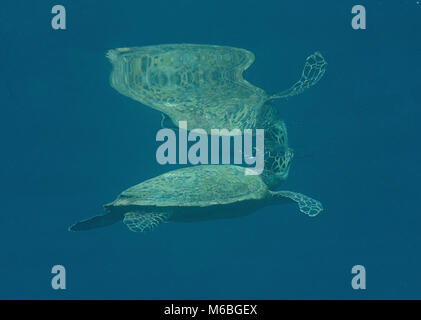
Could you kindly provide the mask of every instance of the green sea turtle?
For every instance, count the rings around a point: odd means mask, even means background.
[[[298,204],[300,211],[310,216],[316,216],[322,209],[321,203],[302,194],[289,191],[270,191],[260,175],[246,175],[243,167],[232,165],[201,165],[171,171],[129,188],[119,195],[115,201],[104,206],[107,214],[93,217],[87,220],[79,222],[69,228],[70,231],[81,231],[110,225],[122,220],[131,231],[139,232],[150,231],[163,222],[188,222],[239,217],[247,215],[266,205],[294,202]]]
[[[152,46],[113,49],[108,51],[107,55],[113,66],[110,81],[112,87],[122,94],[164,113],[171,119],[176,127],[181,120],[187,121],[188,129],[201,128],[209,132],[213,128],[238,129],[242,130],[246,128],[252,129],[258,126],[258,117],[270,99],[286,98],[299,94],[308,88],[316,84],[324,75],[327,63],[318,51],[307,58],[300,80],[288,89],[276,94],[269,94],[242,78],[242,73],[254,62],[254,54],[248,50],[224,46],[187,44],[168,44]]]

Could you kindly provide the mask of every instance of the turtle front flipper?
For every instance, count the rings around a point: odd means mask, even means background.
[[[323,209],[323,207],[320,201],[311,198],[307,196],[300,193],[289,191],[276,191],[271,193],[275,198],[279,199],[280,197],[284,199],[287,198],[292,200],[298,203],[299,208],[301,212],[307,215],[311,216],[315,216],[319,214]]]
[[[292,87],[286,90],[276,94],[270,96],[270,99],[285,98],[297,95],[301,93],[306,89],[313,86],[322,78],[326,71],[327,63],[321,53],[318,51],[306,58],[305,64],[300,80],[295,83]]]
[[[123,223],[132,231],[135,232],[146,232],[151,231],[157,227],[161,223],[166,221],[171,215],[167,212],[150,212],[141,211],[137,212],[129,212],[124,215]]]

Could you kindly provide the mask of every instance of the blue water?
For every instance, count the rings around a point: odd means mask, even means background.
[[[0,5],[0,147],[0,298],[5,299],[235,299],[385,299],[421,298],[420,178],[421,52],[421,6],[414,1],[222,1],[169,0],[137,1],[2,1]],[[132,233],[121,222],[107,228],[78,233],[67,232],[67,227],[78,220],[102,213],[102,204],[109,202],[128,187],[174,168],[157,164],[155,134],[160,128],[160,113],[120,94],[108,85],[111,66],[104,55],[109,48],[182,42],[226,45],[249,49],[255,53],[256,61],[244,76],[252,83],[270,92],[286,89],[298,78],[306,56],[320,49],[329,64],[325,78],[316,86],[287,102],[275,101],[288,127],[290,143],[296,153],[285,189],[304,193],[322,201],[326,210],[314,219],[300,214],[294,205],[267,207],[244,218],[187,224],[166,224],[147,234]],[[67,10],[67,31],[56,31],[51,28],[51,7],[61,3]],[[64,265],[67,272],[67,290],[53,290],[50,286],[52,265]],[[367,30],[352,30],[351,7],[361,3],[367,8]],[[367,290],[353,290],[351,268],[358,264],[366,266]]]

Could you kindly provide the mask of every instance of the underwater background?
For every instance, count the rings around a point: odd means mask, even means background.
[[[421,5],[414,0],[400,1],[224,1],[170,0],[138,1],[6,1],[0,3],[0,142],[0,299],[410,299],[421,298],[420,120],[421,114]],[[76,221],[103,213],[102,204],[110,202],[126,188],[175,168],[157,164],[155,134],[160,129],[161,113],[120,94],[109,85],[111,66],[104,55],[112,48],[166,43],[218,44],[244,48],[256,53],[256,62],[244,73],[247,80],[271,93],[286,89],[298,79],[306,57],[319,49],[329,64],[325,77],[314,87],[286,102],[274,101],[289,129],[289,142],[295,153],[288,179],[281,188],[301,192],[321,201],[326,210],[313,219],[299,213],[295,205],[265,207],[252,215],[236,219],[193,223],[168,223],[147,234],[132,233],[121,223],[87,232],[73,233],[66,229]],[[353,30],[351,8],[357,4],[365,5],[367,12],[367,30]],[[51,8],[57,4],[65,5],[67,15],[67,30],[53,30]],[[51,285],[51,267],[58,264],[66,267],[66,290],[52,290]],[[359,264],[365,266],[367,273],[367,290],[353,290],[351,268]]]

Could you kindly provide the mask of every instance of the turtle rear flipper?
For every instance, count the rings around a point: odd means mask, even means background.
[[[288,198],[294,201],[298,204],[300,211],[305,214],[311,216],[315,216],[319,214],[323,209],[323,207],[320,201],[311,198],[307,196],[300,193],[289,191],[278,191],[276,192],[272,192],[273,196],[278,197]]]
[[[134,232],[146,232],[151,231],[156,228],[159,224],[168,220],[169,216],[169,212],[129,212],[125,214],[123,221],[130,230]]]
[[[327,63],[321,53],[317,51],[313,54],[307,57],[304,68],[302,72],[301,78],[290,88],[277,94],[271,95],[269,99],[286,98],[297,95],[301,93],[308,88],[313,86],[322,78],[326,71]]]
[[[109,214],[110,213],[102,215],[95,216],[85,220],[77,222],[77,223],[71,226],[68,230],[71,231],[79,231],[92,230],[90,229],[105,227],[113,224],[121,220],[122,219],[121,215],[117,215]]]

